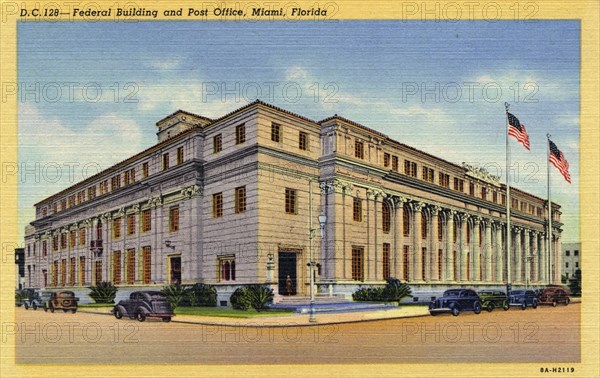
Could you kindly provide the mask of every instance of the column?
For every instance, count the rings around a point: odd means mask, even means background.
[[[468,214],[462,213],[461,217],[460,248],[460,281],[467,281],[467,265],[468,261],[467,256],[469,250],[467,242],[467,223],[469,218]]]
[[[422,269],[423,265],[422,256],[422,211],[424,204],[420,202],[411,204],[413,212],[413,238],[412,259],[413,263],[411,264],[412,268],[412,271],[410,275],[411,279],[418,281],[423,281]]]
[[[492,251],[493,247],[492,243],[491,220],[489,219],[483,219],[484,231],[484,244],[483,249],[484,261],[483,261],[485,269],[483,278],[485,282],[492,282],[492,262],[493,260],[492,255]]]
[[[523,280],[525,283],[529,282],[530,274],[530,267],[529,262],[531,257],[530,234],[530,229],[524,229],[523,232],[524,234],[522,250],[522,264],[526,264],[525,265],[522,270]]]
[[[439,229],[439,212],[441,208],[438,206],[434,206],[430,210],[431,223],[430,221],[431,228],[431,233],[430,237],[431,239],[429,255],[430,257],[430,269],[428,270],[430,273],[430,279],[434,281],[440,281],[440,273],[438,267],[441,262],[439,259],[439,251],[441,244],[438,239],[440,238],[438,233]]]
[[[495,235],[496,241],[494,250],[495,260],[495,282],[504,282],[504,273],[503,275],[504,267],[504,261],[503,257],[504,253],[504,246],[502,242],[503,225],[502,222],[496,221],[498,222],[494,222],[495,226]]]
[[[454,216],[456,213],[456,211],[448,210],[446,213],[446,236],[447,234],[446,241],[446,273],[445,280],[450,281],[454,281],[457,279],[454,275],[454,263],[455,265],[454,256]]]
[[[514,237],[515,247],[515,251],[513,259],[514,264],[514,268],[513,282],[518,283],[522,282],[522,228],[518,227],[514,227],[515,233]]]
[[[538,271],[537,267],[539,262],[538,237],[538,232],[536,231],[532,231],[531,234],[532,246],[532,250],[531,252],[533,257],[532,262],[530,265],[531,273],[531,283],[538,282]]]
[[[393,200],[395,211],[394,236],[394,253],[392,254],[393,258],[393,276],[399,279],[403,279],[404,275],[402,259],[403,251],[403,218],[404,214],[403,209],[404,203],[403,199],[395,196]]]
[[[471,254],[473,263],[472,281],[481,281],[481,263],[480,258],[481,250],[480,227],[481,217],[473,217],[473,241],[471,250]]]
[[[539,236],[540,240],[540,258],[538,266],[539,276],[539,281],[543,283],[547,283],[547,247],[546,238],[545,234],[540,234]]]

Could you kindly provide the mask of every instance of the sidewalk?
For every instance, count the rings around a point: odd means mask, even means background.
[[[189,315],[176,315],[172,320],[173,323],[181,323],[218,326],[259,327],[284,327],[317,326],[336,324],[351,323],[389,319],[419,317],[429,315],[427,306],[419,306],[412,305],[386,310],[337,313],[315,313],[316,322],[309,322],[309,314],[293,314],[282,316],[262,317],[246,319],[244,318],[220,317],[197,316]],[[112,316],[109,310],[89,308],[80,308],[78,312],[99,314]]]

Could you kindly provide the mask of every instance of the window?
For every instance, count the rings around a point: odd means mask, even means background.
[[[52,205],[53,211],[53,213],[57,213],[58,209],[58,205],[55,201]]]
[[[309,146],[308,139],[308,134],[304,132],[299,132],[299,149],[302,150],[308,150],[308,144]]]
[[[439,279],[441,280],[442,276],[443,257],[443,251],[442,249],[438,249],[438,257],[437,261],[438,265],[437,268],[438,272],[437,274]]]
[[[240,144],[245,142],[246,138],[245,137],[245,126],[243,123],[242,125],[238,125],[236,128],[236,144]]]
[[[43,241],[42,242],[42,254],[44,257],[47,256],[47,241],[45,240]]]
[[[449,175],[441,172],[439,174],[439,185],[448,189],[450,184],[449,185],[450,180],[449,179]]]
[[[213,153],[217,153],[222,151],[222,134],[218,134],[213,137]]]
[[[129,170],[130,174],[131,184],[135,183],[136,179],[135,170],[135,168],[132,168]]]
[[[505,206],[506,204],[506,196],[507,195],[503,194],[501,196],[501,204]]]
[[[422,168],[422,179],[428,182],[433,183],[434,181],[434,170],[431,168],[424,166]]]
[[[363,142],[356,140],[355,143],[355,157],[360,159],[364,159],[364,146]]]
[[[382,206],[382,229],[384,233],[389,233],[391,228],[391,212],[389,204],[383,201]]]
[[[149,175],[149,164],[148,162],[144,162],[142,165],[142,178],[147,178]]]
[[[569,262],[566,262],[565,265],[566,268],[569,268]]]
[[[222,193],[215,193],[217,194],[213,194],[213,207],[212,205],[213,213],[213,217],[215,218],[219,218],[222,216],[223,212],[223,206]]]
[[[383,279],[386,280],[390,278],[390,244],[388,243],[384,243],[383,246],[382,267]]]
[[[272,122],[271,129],[271,140],[278,143],[281,142],[281,127],[279,124],[273,123]]]
[[[111,191],[113,191],[120,188],[121,184],[121,177],[120,175],[116,175],[111,178]]]
[[[396,156],[392,156],[392,169],[394,172],[398,172],[398,157]]]
[[[113,278],[112,282],[115,286],[121,283],[121,252],[119,251],[114,251],[113,254]]]
[[[235,267],[235,257],[220,257],[219,260],[219,276],[221,282],[226,281],[235,281],[235,274],[236,276]]]
[[[79,284],[80,286],[84,286],[85,284],[85,277],[86,279],[85,270],[85,258],[84,256],[80,256],[79,259]]]
[[[102,261],[95,261],[94,264],[94,281],[96,285],[98,285],[103,281],[102,272]]]
[[[422,247],[421,256],[422,261],[421,268],[421,279],[424,281],[426,278],[426,272],[427,262],[426,264],[427,258],[427,249],[426,247]]]
[[[162,156],[162,169],[163,171],[168,169],[169,167],[169,153],[164,153]]]
[[[412,161],[405,160],[404,165],[404,174],[412,177],[417,177],[417,166],[415,162],[410,162]]]
[[[78,205],[84,202],[85,200],[85,191],[79,191],[77,194],[77,203]]]
[[[151,247],[149,246],[145,246],[142,248],[143,260],[143,280],[144,284],[150,284],[151,280]]]
[[[468,280],[472,279],[470,278],[471,264],[470,257],[470,253],[467,253],[467,258],[466,275],[466,279]]]
[[[362,220],[362,200],[358,198],[354,198],[353,201],[353,217],[354,221],[361,222]]]
[[[52,249],[53,251],[57,251],[58,250],[59,242],[58,235],[54,235],[52,241]]]
[[[49,207],[43,207],[42,212],[42,217],[46,217],[47,216]]]
[[[574,250],[574,256],[578,256],[579,255],[579,251],[578,250]]]
[[[498,199],[498,195],[497,191],[493,191],[492,194],[492,201],[495,203],[497,203]]]
[[[427,217],[424,215],[422,215],[421,218],[421,235],[423,240],[427,239],[428,233],[428,226]]]
[[[475,184],[471,182],[469,184],[469,193],[471,196],[475,196]]]
[[[566,256],[570,256],[570,250],[566,250],[565,254]]]
[[[171,232],[175,232],[179,230],[179,208],[180,207],[176,206],[169,209],[169,229]]]
[[[389,167],[390,163],[390,154],[388,153],[384,153],[384,167]]]
[[[149,209],[145,209],[147,210],[142,211],[141,228],[142,232],[146,232],[151,230],[151,210]]]
[[[70,258],[69,271],[69,284],[70,286],[74,286],[75,285],[76,277],[76,259],[77,258],[74,257]]]
[[[403,248],[403,280],[408,281],[410,277],[410,273],[409,269],[410,265],[409,254],[410,250],[408,245],[404,245]]]
[[[115,218],[113,221],[113,238],[115,239],[119,239],[121,236],[121,218],[119,217],[120,218]]]
[[[130,173],[129,171],[125,171],[124,174],[124,185],[126,186],[130,185],[131,182],[130,177]]]
[[[460,179],[456,177],[454,179],[454,190],[458,191],[459,192],[464,192],[465,190],[465,181]]]
[[[438,227],[438,241],[443,241],[443,219],[442,214],[439,213],[437,217],[438,217],[438,223],[437,221]]]
[[[287,188],[285,190],[285,212],[289,214],[296,214],[297,209],[296,204],[297,197],[296,196],[296,190]]]
[[[66,249],[67,247],[67,234],[65,233],[61,233],[60,237],[61,241],[61,249]]]
[[[466,243],[469,244],[470,244],[471,234],[472,226],[471,228],[471,223],[467,222],[466,233]]]
[[[100,193],[101,195],[104,194],[108,193],[108,180],[105,180],[99,184]]]
[[[126,279],[127,284],[133,285],[135,282],[135,250],[133,249],[129,249],[126,253],[126,267],[127,265],[126,274]]]
[[[241,213],[246,211],[246,188],[247,187],[243,186],[235,189],[235,212],[237,213]]]
[[[88,200],[91,200],[95,198],[96,196],[96,187],[94,186],[88,188]]]
[[[70,195],[68,198],[68,207],[70,208],[75,206],[75,195]]]
[[[487,198],[487,189],[485,187],[481,187],[481,198],[482,200],[486,200]]]
[[[135,233],[135,214],[128,214],[126,220],[126,231],[127,235],[134,235]]]
[[[352,247],[352,279],[356,281],[364,281],[364,265],[363,257],[364,253],[364,247]]]
[[[61,286],[65,286],[66,284],[67,263],[67,261],[66,259],[62,259],[61,262],[61,275],[60,280]]]
[[[62,198],[64,199],[61,199],[61,211],[64,211],[65,210],[67,206],[66,206],[67,204],[66,199]]]
[[[177,154],[176,152],[177,163],[178,165],[183,163],[184,159],[184,150],[182,146],[181,146],[177,148]]]
[[[74,248],[76,244],[76,230],[71,230],[69,233],[69,248]]]
[[[575,267],[578,268],[579,268],[579,262],[575,262]]]

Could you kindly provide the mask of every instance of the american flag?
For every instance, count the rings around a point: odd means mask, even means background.
[[[549,150],[550,148],[549,156],[549,160],[559,171],[563,176],[568,183],[571,183],[570,175],[568,171],[569,165],[563,154],[552,141],[549,140]]]
[[[508,135],[515,137],[527,150],[530,150],[530,146],[529,137],[526,130],[525,125],[521,124],[517,118],[512,114],[507,112],[509,125],[508,130]]]

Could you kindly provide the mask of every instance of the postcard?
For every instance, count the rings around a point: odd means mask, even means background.
[[[584,0],[564,4],[542,1],[400,1],[113,2],[1,1],[2,10],[2,376],[231,375],[448,376],[598,376],[598,139],[598,3]]]

